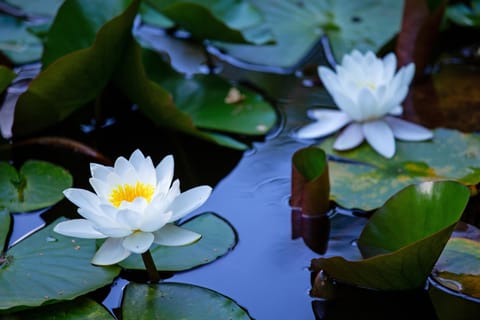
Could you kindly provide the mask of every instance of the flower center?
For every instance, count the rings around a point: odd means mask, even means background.
[[[111,192],[109,200],[115,207],[119,207],[122,201],[126,201],[131,202],[138,197],[143,197],[149,202],[150,202],[155,190],[154,186],[150,184],[145,184],[141,182],[137,182],[135,185],[125,184],[119,185],[114,189]]]
[[[373,82],[363,81],[359,81],[355,83],[359,88],[367,88],[373,91],[376,90],[376,84]]]

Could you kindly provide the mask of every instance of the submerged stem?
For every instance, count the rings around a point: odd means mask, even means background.
[[[160,276],[157,270],[151,254],[149,249],[146,252],[142,253],[142,258],[149,276],[149,279],[151,283],[158,283],[160,280]]]

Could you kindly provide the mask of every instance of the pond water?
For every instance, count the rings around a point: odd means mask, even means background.
[[[308,247],[301,238],[292,239],[292,209],[289,204],[291,181],[291,159],[294,152],[314,141],[298,141],[293,136],[294,131],[307,122],[306,111],[308,107],[329,103],[329,97],[319,87],[311,68],[324,56],[322,51],[312,54],[302,77],[255,71],[246,72],[217,59],[222,75],[228,78],[262,88],[264,94],[273,101],[280,115],[278,126],[263,139],[254,140],[252,148],[245,152],[226,149],[182,135],[164,131],[154,126],[135,109],[118,101],[109,101],[103,125],[92,130],[90,119],[92,115],[84,112],[76,114],[64,123],[41,134],[45,136],[59,135],[80,141],[98,150],[111,159],[121,155],[127,156],[137,147],[157,161],[170,152],[176,157],[176,173],[182,182],[182,190],[200,184],[210,184],[215,188],[208,201],[199,209],[186,218],[207,211],[216,213],[230,222],[237,233],[238,242],[231,252],[210,264],[168,277],[165,281],[189,283],[212,289],[233,299],[255,319],[345,319],[346,315],[373,319],[415,314],[422,315],[422,319],[436,319],[434,308],[425,292],[410,292],[402,294],[380,294],[360,289],[347,300],[328,303],[309,297],[311,285],[310,260],[321,255]],[[58,141],[44,145],[39,139],[26,146],[18,146],[6,157],[18,163],[32,157],[51,161],[63,166],[72,172],[75,186],[88,188],[88,163],[99,159],[71,149],[71,145]],[[349,259],[360,258],[355,242],[367,220],[340,209],[331,218],[330,232],[326,256],[340,255]],[[59,204],[48,210],[35,213],[14,215],[14,227],[9,244],[60,216],[74,217],[75,207],[63,199]],[[99,291],[94,297],[115,313],[121,302],[123,286],[142,275],[123,274],[112,287]],[[426,123],[433,117],[411,106],[407,117]],[[417,92],[411,99],[424,102],[428,97]],[[467,129],[474,131],[479,128],[476,123]],[[444,96],[438,101],[447,101]]]

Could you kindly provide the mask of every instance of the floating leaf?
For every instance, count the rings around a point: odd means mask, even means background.
[[[0,209],[0,259],[2,259],[2,254],[6,244],[7,238],[10,228],[11,221],[11,217],[9,211],[5,209]],[[1,269],[2,262],[0,262],[0,267]]]
[[[430,273],[435,263],[445,246],[468,201],[470,193],[468,188],[457,182],[449,181],[425,182],[416,185],[410,185],[388,200],[384,206],[374,213],[363,230],[358,243],[363,256],[368,258],[363,260],[349,261],[341,257],[321,258],[312,260],[312,268],[317,272],[323,271],[330,277],[342,283],[350,284],[359,287],[390,291],[423,288]],[[314,286],[314,292],[322,292],[322,278],[317,276]]]
[[[47,207],[52,205],[63,199],[63,190],[72,186],[72,177],[68,171],[61,167],[42,161],[31,160],[25,162],[21,167],[19,172],[12,166],[6,162],[0,162],[0,207],[5,207],[11,212],[26,212]]]
[[[262,26],[263,18],[261,13],[251,4],[247,1],[225,0],[190,0],[184,1],[175,0],[169,1],[149,0],[148,3],[159,11],[164,15],[189,32],[195,38],[199,40],[216,40],[234,43],[245,43],[262,44],[272,42],[272,38],[268,29]]]
[[[400,26],[403,2],[385,0],[372,2],[343,0],[331,1],[321,0],[287,1],[265,0],[254,3],[263,14],[267,25],[272,31],[276,44],[267,46],[236,45],[219,43],[218,46],[226,50],[228,54],[242,60],[256,64],[276,66],[286,68],[295,66],[314,46],[319,40],[322,35],[327,34],[338,62],[344,54],[355,48],[362,51],[369,50],[377,51],[400,30]]]
[[[4,66],[0,65],[0,94],[2,94],[5,89],[9,86],[12,81],[16,76],[16,73],[8,68]]]
[[[171,247],[167,246],[152,246],[151,251],[155,263],[158,270],[165,271],[181,271],[190,269],[205,264],[209,263],[224,255],[236,245],[236,237],[235,232],[230,224],[218,216],[212,213],[204,213],[182,224],[183,228],[196,232],[202,235],[201,239],[192,245]],[[120,263],[123,268],[143,270],[146,269],[140,255],[133,255]]]
[[[177,107],[190,116],[195,126],[199,128],[250,135],[262,135],[272,128],[276,121],[276,111],[258,94],[240,86],[234,87],[228,82],[214,75],[194,75],[188,78],[175,71],[160,58],[155,52],[146,50],[143,57],[145,67],[150,78],[155,81],[171,93]],[[236,89],[236,99],[232,99],[234,93]]]
[[[165,283],[150,285],[131,283],[127,285],[122,306],[124,320],[139,319],[160,319],[179,320],[183,319],[196,320],[226,319],[237,320],[244,320],[251,319],[245,310],[240,307],[232,300],[210,289],[200,287],[188,284],[163,282]]]
[[[62,300],[70,300],[102,287],[112,282],[115,277],[120,273],[120,268],[114,266],[106,267],[93,266],[90,262],[97,249],[95,241],[88,239],[75,239],[58,234],[53,231],[53,227],[59,222],[65,220],[61,217],[48,226],[31,235],[6,251],[5,256],[8,262],[3,264],[0,270],[0,310],[15,311],[21,309],[48,304]],[[51,241],[52,237],[58,241]]]
[[[341,206],[348,208],[356,208],[368,211],[378,208],[390,197],[407,185],[432,180],[457,180],[467,185],[474,185],[480,181],[480,136],[472,134],[465,134],[454,130],[444,129],[435,129],[433,141],[417,142],[408,142],[396,141],[397,150],[395,156],[388,160],[375,153],[367,143],[350,151],[342,152],[334,151],[332,147],[335,137],[330,137],[318,145],[328,154],[348,161],[329,161],[329,167],[331,179],[331,198]]]
[[[3,30],[0,34],[0,51],[4,53],[14,64],[23,64],[39,60],[42,54],[43,45],[40,39],[28,31],[28,25],[24,22],[14,17],[0,14],[0,30]]]
[[[101,305],[90,299],[84,297],[80,297],[72,301],[67,301],[53,304],[9,314],[2,314],[2,320],[30,320],[32,319],[39,320],[114,320],[115,318],[111,316],[109,312]]]
[[[125,47],[131,34],[133,19],[137,13],[138,1],[133,1],[126,11],[103,25],[98,32],[92,47],[72,52],[59,58],[36,77],[31,83],[27,91],[20,96],[16,106],[13,130],[14,134],[28,134],[55,124],[64,119],[76,110],[97,97],[110,80],[113,73],[121,61]],[[88,27],[84,23],[89,20],[83,15],[81,10],[83,2],[77,0],[70,2],[78,4],[78,15],[68,17],[68,23],[82,25],[82,29]],[[90,5],[94,7],[93,1],[87,1]],[[112,6],[112,10],[115,14],[116,6]],[[61,8],[59,14],[55,19],[60,19]],[[71,37],[65,33],[65,37]]]

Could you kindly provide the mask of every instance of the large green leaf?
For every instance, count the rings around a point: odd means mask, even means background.
[[[53,231],[53,227],[64,219],[60,218],[53,223],[23,240],[5,252],[5,261],[0,267],[0,310],[14,310],[43,305],[63,300],[70,300],[107,285],[119,274],[120,268],[114,266],[106,267],[93,266],[90,262],[97,249],[95,241],[88,239],[76,239],[59,235]]]
[[[248,89],[238,86],[234,87],[229,82],[214,75],[195,75],[188,77],[176,72],[167,64],[155,52],[146,50],[143,57],[145,67],[150,78],[155,81],[171,93],[177,107],[190,116],[195,126],[199,128],[250,135],[262,135],[272,128],[276,121],[276,111],[260,95]],[[226,96],[239,93],[237,101],[227,102]]]
[[[124,320],[141,319],[198,320],[226,319],[237,320],[244,320],[251,319],[245,310],[240,307],[232,300],[210,289],[200,287],[188,284],[176,283],[162,283],[154,285],[150,285],[131,283],[127,285],[122,305],[123,317]]]
[[[28,31],[28,27],[27,23],[14,17],[0,14],[0,34],[0,51],[6,55],[14,64],[21,64],[39,60],[42,54],[43,49],[43,45],[40,39]]]
[[[5,209],[0,209],[0,259],[6,244],[8,234],[10,229],[11,221],[11,217],[9,211]]]
[[[43,208],[50,206],[63,199],[63,190],[72,186],[72,177],[68,171],[61,167],[42,161],[31,160],[25,162],[21,167],[19,172],[12,166],[6,162],[0,162],[0,207],[6,208],[11,212],[25,212]]]
[[[16,73],[8,68],[4,66],[0,65],[0,94],[2,94],[5,89],[9,86],[12,81],[16,76]]]
[[[210,213],[206,213],[195,217],[181,226],[187,229],[196,232],[202,235],[201,239],[192,245],[175,247],[163,246],[152,246],[151,251],[152,255],[158,270],[165,271],[181,271],[190,269],[213,261],[229,252],[235,246],[237,239],[234,231],[231,225],[226,221],[214,214]],[[140,255],[133,255],[120,263],[123,268],[144,270],[145,268]]]
[[[332,147],[335,137],[329,138],[320,143],[319,147],[325,150],[327,154],[342,158],[349,161],[329,161],[329,167],[331,179],[331,198],[340,205],[347,208],[357,208],[365,210],[372,210],[378,208],[391,196],[407,185],[429,180],[457,180],[467,185],[474,185],[480,181],[480,136],[473,134],[467,134],[447,129],[435,129],[433,141],[417,142],[408,142],[396,141],[397,154],[391,159],[386,159],[379,155],[366,143],[350,151],[342,152],[334,151]]]
[[[263,20],[262,14],[251,4],[247,1],[239,0],[172,0],[168,1],[162,0],[148,0],[149,4],[154,7],[167,17],[186,30],[195,38],[199,40],[216,40],[234,43],[243,43],[262,44],[272,42],[271,32],[262,24]]]
[[[367,257],[365,260],[349,261],[341,257],[321,258],[312,260],[312,269],[318,272],[322,270],[330,277],[340,282],[361,287],[387,291],[417,289],[425,287],[426,281],[451,234],[455,225],[459,220],[468,201],[470,192],[468,188],[457,182],[449,181],[425,182],[416,185],[410,185],[393,196],[384,206],[374,213],[365,227],[359,239],[358,244],[363,255]],[[314,286],[316,292],[322,292],[322,279],[317,277]]]
[[[284,67],[292,67],[297,64],[324,34],[328,36],[337,60],[353,49],[376,51],[399,31],[402,13],[403,2],[386,0],[376,1],[364,0],[360,1],[340,0],[333,1],[321,0],[307,0],[303,1],[285,0],[266,0],[254,2],[264,15],[267,25],[273,32],[276,44],[268,46],[237,45],[217,44],[231,55],[241,60],[256,64]]]
[[[84,297],[80,297],[72,301],[67,301],[63,302],[31,309],[9,314],[3,314],[1,317],[2,320],[29,320],[33,319],[38,320],[114,320],[115,318],[101,305],[90,299]]]
[[[13,130],[14,134],[28,134],[52,125],[68,117],[71,113],[97,97],[110,80],[113,73],[119,64],[131,33],[133,19],[137,13],[138,1],[133,1],[126,11],[103,25],[98,32],[92,46],[85,49],[77,50],[59,58],[42,72],[32,81],[27,91],[20,96],[16,106]],[[81,24],[88,20],[79,8],[78,15],[69,15],[69,24]],[[72,2],[82,8],[83,1],[77,0]],[[112,9],[113,14],[117,12],[114,5]],[[93,7],[94,2],[86,1]],[[71,37],[67,34],[63,34],[66,38]],[[60,19],[60,12],[56,19]],[[95,2],[103,2],[99,0]]]

